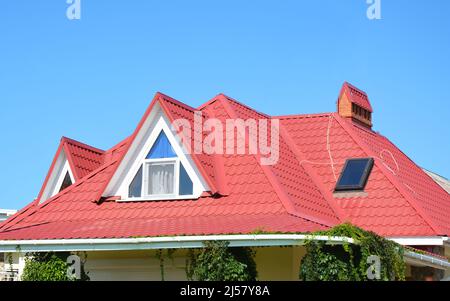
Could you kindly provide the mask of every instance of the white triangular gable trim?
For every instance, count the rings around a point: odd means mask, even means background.
[[[59,193],[66,174],[69,173],[73,185],[75,182],[75,178],[71,169],[64,150],[61,150],[56,162],[52,170],[42,194],[40,198],[39,203],[40,204]]]
[[[200,197],[203,192],[209,190],[208,186],[194,162],[183,145],[180,138],[172,128],[168,119],[158,103],[156,103],[133,142],[123,160],[113,176],[102,197],[120,196],[120,201],[143,201],[172,199],[195,199]],[[128,189],[135,176],[161,131],[165,133],[176,154],[193,183],[193,195],[189,196],[172,196],[148,197],[140,199],[132,198],[128,198]]]

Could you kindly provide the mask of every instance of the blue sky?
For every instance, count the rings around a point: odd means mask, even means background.
[[[255,1],[139,0],[129,1],[81,0],[81,20],[69,21],[66,17],[66,0],[41,1],[9,1],[0,3],[0,124],[1,130],[0,181],[1,185],[0,208],[19,208],[36,198],[62,135],[73,138],[106,150],[131,133],[157,90],[194,106],[201,104],[221,91],[259,110],[272,115],[327,112],[334,111],[338,92],[343,82],[348,81],[368,92],[374,109],[374,129],[387,136],[418,164],[450,178],[450,141],[449,137],[450,87],[450,1],[381,0],[382,20],[369,20],[366,16],[367,5],[365,0]]]

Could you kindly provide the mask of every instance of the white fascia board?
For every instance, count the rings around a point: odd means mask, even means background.
[[[67,172],[69,173],[72,183],[75,183],[75,179],[66,155],[63,149],[61,151],[54,166],[50,176],[47,182],[42,195],[39,201],[40,204],[44,202],[55,195],[59,193],[59,190],[64,180],[64,178]]]
[[[435,237],[395,237],[387,238],[401,245],[408,246],[442,246],[447,239],[447,237],[433,236]]]
[[[209,190],[208,186],[188,152],[183,145],[180,138],[171,126],[170,122],[158,103],[153,108],[133,142],[124,158],[120,164],[103,194],[103,197],[120,196],[122,201],[128,201],[128,187],[142,164],[146,156],[162,130],[164,131],[175,152],[189,175],[194,185],[194,198],[198,198],[205,191]],[[138,199],[131,199],[129,201],[141,201]],[[143,200],[148,201],[149,199]]]
[[[75,179],[72,172],[70,168],[70,165],[67,159],[65,162],[61,171],[59,174],[59,176],[53,191],[51,197],[59,193],[59,191],[62,185],[67,172],[68,172],[71,180],[72,184],[75,183]]]
[[[80,239],[58,240],[33,240],[11,241],[0,241],[0,252],[18,252],[81,251],[104,251],[137,250],[164,249],[172,248],[176,249],[183,248],[199,248],[203,246],[203,242],[208,241],[228,241],[231,247],[238,247],[247,246],[252,247],[275,246],[299,246],[310,240],[323,241],[332,244],[354,243],[353,239],[345,237],[316,236],[297,234],[259,234],[257,235],[224,235],[190,236],[162,237],[138,238],[102,239]]]
[[[17,210],[1,209],[0,210],[0,214],[3,214],[7,216],[11,216],[15,214],[17,211]]]
[[[450,247],[450,238],[449,237],[445,237],[443,238],[444,240],[444,245],[448,247]]]
[[[224,235],[190,236],[160,237],[138,238],[100,239],[79,239],[57,240],[38,240],[0,241],[0,252],[8,253],[9,252],[60,252],[69,251],[73,252],[80,251],[126,251],[160,249],[178,249],[201,248],[204,241],[228,241],[230,247],[258,247],[281,246],[300,246],[311,240],[318,241],[324,241],[330,245],[341,245],[345,243],[355,244],[356,242],[351,238],[343,237],[318,236],[298,234],[256,234],[254,235]],[[428,255],[410,251],[406,251],[404,255],[405,262],[418,266],[429,266],[434,268],[446,270],[450,268],[450,263],[444,259]]]

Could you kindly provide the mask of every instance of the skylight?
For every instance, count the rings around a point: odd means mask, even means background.
[[[363,190],[366,184],[374,163],[374,160],[371,158],[361,158],[359,159],[348,159],[345,164],[336,186],[335,191],[359,191]]]

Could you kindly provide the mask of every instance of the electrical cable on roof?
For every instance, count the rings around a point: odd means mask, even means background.
[[[330,133],[333,117],[330,113],[329,120],[327,131],[327,148],[330,159],[331,166],[335,180],[336,182],[337,180],[337,178],[334,166],[334,164],[331,152],[330,139]]]
[[[397,176],[397,173],[386,164],[384,159],[383,154],[385,152],[389,154],[394,162],[396,166],[397,172],[400,171],[399,165],[398,165],[397,161],[394,156],[390,151],[386,149],[382,149],[379,154],[380,156],[381,157],[377,158],[381,160],[383,165],[391,172],[392,172],[393,175]]]
[[[329,117],[329,120],[327,130],[326,140],[327,140],[326,146],[329,156],[330,160],[331,161],[326,163],[322,162],[315,162],[307,160],[302,160],[300,161],[300,165],[304,163],[308,163],[316,165],[331,165],[331,167],[335,181],[337,182],[337,177],[334,166],[336,164],[343,164],[346,162],[334,162],[331,151],[330,136],[331,129],[333,117],[330,113]]]

